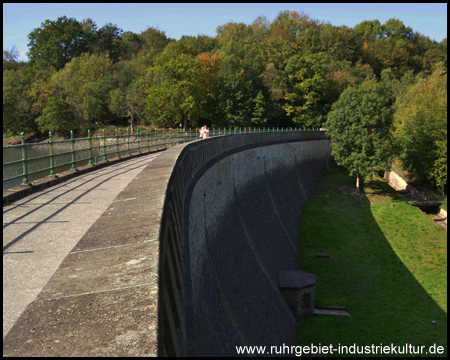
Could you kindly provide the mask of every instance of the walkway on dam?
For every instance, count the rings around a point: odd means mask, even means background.
[[[49,280],[70,251],[107,208],[118,194],[152,161],[162,153],[161,152],[144,155],[104,167],[76,177],[3,206],[3,338],[7,334],[24,310],[36,297]]]

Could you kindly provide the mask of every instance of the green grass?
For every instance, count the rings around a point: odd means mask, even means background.
[[[300,226],[300,248],[298,260],[300,269],[317,275],[316,296],[316,305],[347,306],[352,317],[334,316],[314,316],[304,319],[296,328],[295,345],[354,345],[363,346],[384,344],[426,346],[437,345],[447,347],[447,245],[446,232],[417,208],[402,202],[398,194],[379,178],[370,183],[366,182],[364,192],[356,192],[354,178],[336,170],[324,177],[310,201],[303,210]],[[327,259],[315,257],[321,251],[332,255]],[[434,319],[436,326],[431,326]]]

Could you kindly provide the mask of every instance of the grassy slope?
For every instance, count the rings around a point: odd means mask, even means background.
[[[296,327],[295,345],[339,345],[403,345],[407,343],[415,346],[436,344],[447,347],[447,321],[447,245],[446,232],[418,209],[400,201],[398,195],[379,178],[367,185],[362,195],[355,192],[355,179],[335,170],[323,179],[312,198],[303,211],[300,226],[300,242],[299,261],[301,269],[317,275],[316,296],[316,305],[348,306],[352,317],[330,316],[314,316],[306,319]],[[332,254],[329,259],[316,258],[318,251]],[[433,319],[438,323],[434,328],[430,323]]]

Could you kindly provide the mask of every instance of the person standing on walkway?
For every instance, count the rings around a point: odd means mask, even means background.
[[[200,137],[203,139],[209,138],[209,131],[207,126],[205,124],[200,130]]]
[[[209,131],[206,125],[205,125],[201,128],[200,133],[200,138],[207,139],[205,138],[209,138]]]

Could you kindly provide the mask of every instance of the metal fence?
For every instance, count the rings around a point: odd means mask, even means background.
[[[35,143],[25,143],[25,137],[21,132],[21,144],[3,147],[3,190],[20,184],[27,185],[34,180],[48,176],[53,176],[59,172],[113,158],[117,158],[121,156],[164,149],[179,144],[199,139],[199,129],[193,129],[186,130],[180,129],[155,129],[142,132],[138,128],[135,134],[130,134],[127,128],[127,135],[118,135],[118,129],[115,130],[115,135],[106,136],[103,129],[102,136],[92,137],[90,130],[86,138],[74,138],[72,130],[69,140],[53,140],[51,131],[47,142]],[[282,128],[211,128],[209,133],[210,137],[233,134],[263,132],[296,131],[307,131],[316,129]]]

